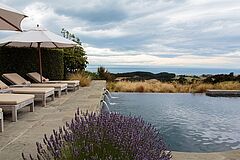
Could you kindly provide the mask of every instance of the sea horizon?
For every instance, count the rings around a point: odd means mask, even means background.
[[[129,66],[102,66],[105,68],[111,73],[117,73],[136,72],[138,71],[155,73],[165,72],[174,73],[178,75],[201,75],[206,74],[228,74],[232,72],[236,75],[240,74],[240,69],[235,69],[217,68],[201,68],[175,67],[149,67],[135,66],[131,67]],[[93,72],[97,72],[97,68],[101,66],[89,66],[85,69],[88,71]]]

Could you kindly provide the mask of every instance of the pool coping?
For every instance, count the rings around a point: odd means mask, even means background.
[[[240,160],[240,149],[236,150],[220,152],[215,152],[205,153],[187,152],[178,152],[174,151],[172,152],[173,158],[173,160]]]

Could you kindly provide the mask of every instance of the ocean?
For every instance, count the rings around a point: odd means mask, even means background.
[[[233,69],[215,68],[187,68],[181,67],[177,68],[173,67],[139,67],[133,66],[135,67],[127,66],[102,66],[105,67],[109,72],[114,73],[124,73],[129,72],[142,71],[155,73],[166,72],[174,73],[178,75],[194,75],[213,74],[228,74],[232,72],[234,72],[234,74],[240,74],[240,69]],[[97,72],[97,68],[100,66],[88,66],[86,70],[89,71],[93,72]]]

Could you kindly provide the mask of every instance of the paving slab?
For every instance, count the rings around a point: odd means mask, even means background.
[[[184,152],[173,152],[173,160],[240,160],[240,150],[234,150],[232,151],[221,152],[205,153],[200,153]]]

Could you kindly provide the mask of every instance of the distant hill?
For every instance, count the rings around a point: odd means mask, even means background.
[[[222,74],[212,75],[206,76],[206,77],[203,82],[206,83],[212,83],[212,84],[221,82],[230,81],[236,81],[240,82],[240,75],[234,76],[234,73],[232,72],[229,74]]]
[[[225,74],[209,75],[203,75],[200,77],[196,76],[178,75],[174,74],[176,73],[161,72],[156,74],[149,72],[145,72],[139,71],[137,72],[132,72],[122,73],[112,74],[116,81],[126,80],[129,81],[142,81],[146,80],[155,79],[163,82],[167,82],[178,81],[178,82],[183,84],[187,83],[191,83],[193,81],[199,80],[204,82],[205,83],[212,83],[212,84],[221,82],[230,81],[236,81],[240,82],[240,75],[234,75],[233,71],[229,74]]]
[[[111,74],[116,77],[116,79],[126,80],[133,81],[138,81],[145,80],[156,79],[162,81],[169,81],[173,80],[176,76],[177,75],[173,73],[163,72],[155,74],[150,72],[143,72],[137,71],[139,72],[131,72],[123,73]]]

